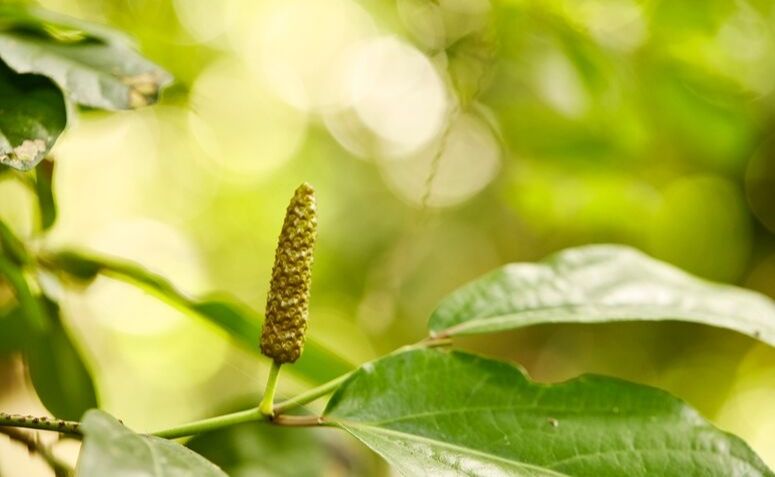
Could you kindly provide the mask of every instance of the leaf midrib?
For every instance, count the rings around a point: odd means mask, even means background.
[[[132,88],[121,81],[122,76],[118,74],[114,74],[110,72],[98,68],[98,67],[85,62],[79,58],[63,54],[52,55],[49,53],[45,53],[50,50],[39,42],[20,39],[15,36],[0,32],[0,37],[10,41],[16,41],[31,46],[35,47],[39,54],[42,52],[49,56],[68,59],[67,61],[92,72],[101,77],[107,77],[119,83],[130,90]],[[113,45],[106,43],[104,46],[110,49],[114,46]],[[34,74],[42,74],[37,72]]]
[[[537,405],[523,406],[467,407],[459,409],[448,409],[424,412],[413,414],[404,415],[396,418],[370,422],[370,425],[377,426],[416,419],[439,416],[447,414],[462,414],[470,412],[493,412],[506,411],[519,413],[526,411],[537,410],[555,417],[560,416],[573,416],[577,418],[606,416],[613,413],[600,408],[597,412],[589,411],[582,413],[575,413],[573,410],[565,408],[557,408],[543,407]],[[627,410],[627,416],[641,418],[639,417],[654,416],[654,413],[633,414],[631,410]],[[620,413],[623,417],[626,413],[620,409]]]
[[[482,457],[513,466],[521,466],[527,469],[532,469],[555,474],[559,477],[572,477],[572,475],[559,471],[555,467],[579,460],[585,460],[606,455],[630,453],[634,451],[639,454],[652,453],[670,453],[708,455],[715,455],[714,451],[707,449],[695,449],[689,448],[681,449],[659,448],[614,449],[579,454],[553,462],[548,466],[541,466],[513,460],[466,447],[441,441],[411,433],[377,427],[379,423],[367,424],[351,421],[339,421],[334,423],[349,431],[349,428],[360,429],[377,434],[400,437],[409,440],[427,443],[434,446]],[[756,472],[756,475],[763,475],[747,461],[733,454],[729,453],[724,455],[742,464],[748,469]],[[447,465],[442,461],[436,461],[442,464]]]
[[[356,422],[337,421],[333,423],[352,433],[351,429],[359,429],[376,434],[398,437],[408,440],[426,443],[430,445],[455,451],[473,456],[482,457],[493,461],[502,463],[512,466],[520,466],[526,469],[531,469],[554,475],[557,477],[573,477],[573,476],[551,469],[519,461],[510,460],[506,458],[455,444],[448,443],[417,435],[394,430],[392,429],[386,429]],[[442,461],[436,461],[444,465],[448,465]]]
[[[687,316],[698,320],[711,319],[738,321],[754,324],[757,329],[759,324],[745,317],[733,317],[729,315],[710,312],[700,312],[688,310],[678,310],[672,305],[659,306],[629,305],[592,304],[570,304],[536,307],[514,312],[502,314],[482,315],[460,322],[452,326],[438,330],[434,330],[434,333],[451,335],[460,334],[487,324],[499,324],[510,319],[532,314],[539,315],[549,312],[561,310],[575,314],[583,313],[585,309],[602,309],[611,314],[603,317],[608,320],[625,321],[669,321],[674,320],[679,321]],[[595,323],[601,320],[592,320],[581,324]],[[653,313],[647,318],[642,318],[644,313]],[[715,326],[704,321],[700,323],[709,326]],[[566,322],[561,319],[552,322]],[[666,311],[675,312],[671,314]],[[455,320],[460,321],[456,316]]]

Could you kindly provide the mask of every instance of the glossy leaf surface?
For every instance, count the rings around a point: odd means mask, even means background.
[[[363,366],[334,394],[325,411],[326,420],[345,429],[385,458],[404,475],[543,476],[613,477],[618,476],[770,476],[774,475],[742,440],[715,428],[689,406],[665,392],[649,387],[600,376],[583,376],[560,384],[546,385],[531,382],[517,367],[464,353],[432,349],[419,349],[395,354]]]
[[[98,410],[91,410],[84,417],[81,429],[84,435],[84,443],[80,454],[76,473],[77,477],[131,476],[142,477],[226,477],[225,473],[216,466],[194,452],[175,442],[151,436],[137,434],[131,431],[110,415]]]
[[[673,320],[697,323],[733,330],[775,345],[775,303],[769,298],[749,290],[705,281],[628,247],[613,245],[591,245],[565,250],[539,263],[521,263],[506,265],[462,287],[443,300],[431,317],[429,326],[433,334],[459,335],[492,332],[545,323],[598,323],[616,321],[650,321]]]

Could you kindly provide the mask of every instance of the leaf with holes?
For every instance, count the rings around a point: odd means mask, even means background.
[[[5,19],[0,30],[0,57],[12,69],[18,73],[35,73],[51,78],[77,103],[87,106],[111,110],[129,109],[147,105],[156,101],[160,89],[171,81],[169,74],[137,53],[123,37],[103,26],[94,25],[38,9],[15,6],[4,8]]]
[[[364,366],[354,373],[333,395],[324,414],[328,423],[343,428],[381,455],[406,476],[426,475],[443,476],[572,476],[576,477],[639,476],[686,477],[774,476],[772,472],[741,439],[716,429],[690,407],[664,391],[603,376],[584,376],[559,384],[547,385],[531,382],[517,367],[464,353],[430,349],[419,349],[394,354]]]
[[[67,121],[65,101],[62,92],[51,80],[43,76],[28,74],[17,74],[0,61],[0,163],[21,170],[29,170],[40,162],[64,129]]]
[[[160,89],[171,81],[169,74],[137,53],[124,36],[106,27],[85,22],[36,8],[13,3],[0,6],[0,109],[0,164],[21,170],[30,170],[43,159],[67,124],[66,97],[85,106],[111,110],[128,109],[148,105],[157,100]],[[51,208],[44,211],[43,225],[50,224],[53,220]]]

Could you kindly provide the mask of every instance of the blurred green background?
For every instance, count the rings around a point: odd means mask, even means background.
[[[191,295],[225,290],[262,311],[283,212],[295,185],[307,180],[318,192],[320,228],[314,273],[310,334],[356,364],[423,337],[428,314],[444,295],[465,282],[505,262],[535,260],[564,247],[591,242],[627,243],[705,278],[741,285],[775,296],[775,2],[764,0],[504,0],[492,3],[487,0],[45,0],[42,7],[121,28],[136,38],[140,50],[177,77],[158,105],[129,113],[84,112],[54,147],[60,220],[39,247],[76,246],[130,259],[166,276]],[[220,330],[190,318],[125,284],[102,277],[85,289],[63,291],[63,309],[96,374],[103,407],[140,432],[208,415],[260,396],[267,363],[234,346]],[[775,466],[775,350],[747,338],[703,327],[670,323],[656,325],[548,326],[460,341],[461,346],[522,363],[536,380],[557,381],[585,372],[606,373],[662,387],[689,401],[722,428],[742,435],[770,466]],[[0,366],[0,409],[41,412],[15,357],[5,357]],[[0,216],[24,236],[33,232],[34,197],[15,180],[0,181]],[[374,475],[387,472],[371,455],[348,454],[351,443],[345,438],[326,443],[349,456],[327,459],[323,475]],[[23,453],[0,441],[0,475],[47,475]],[[287,373],[280,392],[289,393],[309,385]],[[235,476],[266,475],[246,465]]]

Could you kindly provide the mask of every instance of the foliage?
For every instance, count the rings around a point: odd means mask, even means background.
[[[28,170],[36,166],[45,156],[65,127],[66,123],[65,101],[69,101],[86,106],[104,109],[127,109],[146,105],[156,101],[159,89],[171,81],[168,74],[136,53],[121,35],[105,28],[48,12],[15,4],[0,6],[0,88],[6,110],[0,128],[0,163],[21,170]]]
[[[166,278],[131,262],[88,252],[39,247],[34,238],[22,237],[0,220],[0,274],[13,296],[12,305],[0,310],[0,353],[22,353],[37,396],[57,420],[1,415],[0,425],[66,432],[83,440],[75,475],[86,477],[132,474],[154,476],[223,476],[225,471],[282,474],[298,460],[305,460],[291,475],[319,475],[328,452],[318,435],[300,434],[296,427],[329,427],[344,430],[383,457],[402,475],[644,476],[648,475],[775,476],[744,440],[716,428],[689,405],[662,390],[608,377],[587,375],[557,384],[538,384],[512,364],[450,349],[456,336],[498,332],[540,324],[670,320],[700,324],[744,334],[771,346],[775,344],[775,303],[763,295],[737,287],[705,281],[629,247],[600,244],[565,250],[540,263],[509,264],[466,285],[444,298],[429,319],[427,338],[355,368],[338,350],[310,335],[302,358],[285,369],[308,382],[323,384],[276,404],[272,399],[280,365],[273,366],[263,405],[145,434],[132,431],[102,410],[93,370],[60,314],[61,290],[79,290],[103,276],[117,279],[146,292],[194,318],[204,320],[245,348],[258,354],[262,320],[258,313],[229,295],[190,297]],[[17,5],[0,6],[0,96],[4,109],[0,122],[0,160],[34,191],[39,209],[38,235],[46,232],[57,220],[51,163],[40,163],[64,129],[76,105],[113,110],[134,108],[152,103],[171,77],[137,53],[123,36],[106,28]],[[454,35],[458,20],[428,6],[444,35],[429,34],[429,25],[407,22],[410,35],[428,52],[444,50],[447,77],[459,100],[443,133],[430,169],[437,168],[456,120],[483,121],[484,86],[493,81],[492,97],[502,97],[503,71],[490,78],[496,40],[484,16]],[[586,62],[587,43],[574,41],[574,31],[560,21],[558,11],[546,16],[531,10],[555,32],[592,89],[602,81],[604,65]],[[578,143],[570,133],[560,145],[525,142],[527,148],[552,149],[554,153],[601,148],[600,144]],[[275,347],[301,353],[304,336],[284,336],[281,322],[272,335]],[[330,394],[322,414],[296,410]],[[503,101],[500,116],[515,115],[520,105]],[[404,16],[423,2],[399,2]],[[429,205],[433,171],[420,202]],[[311,250],[305,250],[304,277],[308,281]],[[185,447],[172,439],[196,435]],[[517,55],[520,45],[513,45],[502,54]],[[505,19],[518,8],[502,5]],[[309,282],[304,282],[304,320]],[[672,85],[658,85],[657,90],[665,93]]]
[[[741,288],[710,283],[693,277],[678,269],[654,260],[638,251],[627,247],[608,245],[595,245],[566,250],[548,258],[541,264],[510,264],[465,286],[444,300],[431,317],[430,328],[435,333],[449,336],[500,331],[542,323],[591,323],[624,320],[678,320],[728,328],[761,340],[775,346],[775,305],[771,300]]]
[[[94,410],[84,414],[82,427],[85,438],[83,448],[79,460],[77,477],[96,477],[100,476],[130,474],[166,477],[189,475],[207,477],[226,477],[223,471],[200,456],[181,445],[164,439],[136,434],[126,428],[119,422],[110,416],[98,410]]]
[[[329,402],[325,414],[329,422],[348,431],[388,460],[405,476],[428,474],[434,475],[629,476],[741,475],[773,475],[741,440],[717,430],[685,404],[662,391],[600,376],[583,376],[557,385],[539,385],[531,382],[514,366],[464,353],[433,349],[421,349],[400,352],[364,366],[339,388]]]

